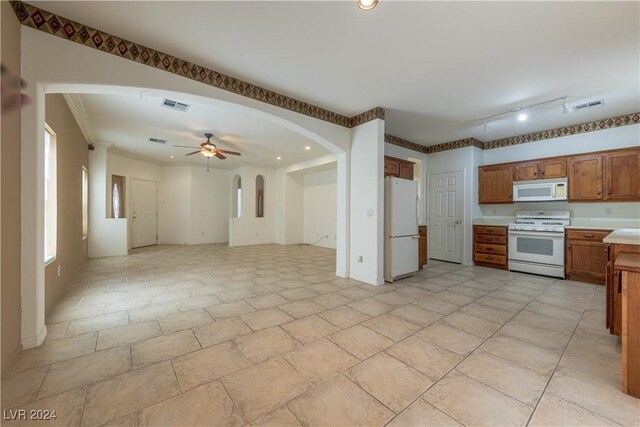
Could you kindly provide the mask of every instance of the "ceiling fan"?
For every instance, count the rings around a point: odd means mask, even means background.
[[[222,160],[226,159],[226,155],[225,157],[224,154],[240,156],[242,153],[217,148],[210,140],[214,135],[210,133],[205,133],[204,135],[207,139],[207,141],[201,144],[198,150],[187,154],[184,156],[189,156],[200,153],[201,154],[208,159],[214,156]],[[174,145],[174,147],[183,148],[197,148],[199,147],[188,146]]]

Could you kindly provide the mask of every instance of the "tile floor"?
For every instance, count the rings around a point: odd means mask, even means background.
[[[619,342],[603,328],[604,288],[592,285],[433,261],[415,277],[377,287],[334,276],[334,251],[315,247],[269,245],[231,248],[221,245],[163,246],[139,250],[127,257],[92,260],[73,288],[48,315],[48,336],[42,347],[24,351],[2,378],[2,408],[56,410],[57,419],[40,423],[49,426],[214,425],[218,426],[299,425],[353,426],[535,425],[539,426],[640,425],[640,401],[619,392]],[[3,425],[27,424],[4,419]]]

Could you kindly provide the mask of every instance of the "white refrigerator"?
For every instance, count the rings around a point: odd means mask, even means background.
[[[412,275],[418,271],[418,247],[419,237],[418,232],[419,212],[419,199],[417,193],[417,185],[415,181],[391,177],[386,177],[385,182],[385,240],[384,249],[385,257],[384,272],[385,280],[389,282]]]

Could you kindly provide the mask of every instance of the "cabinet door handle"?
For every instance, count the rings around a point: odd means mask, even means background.
[[[588,238],[593,238],[594,236],[594,234],[583,234],[583,237]]]
[[[617,281],[618,286],[617,291],[617,293],[621,293],[622,288],[622,284],[620,278],[619,270],[615,270],[614,273],[614,280]]]
[[[567,243],[567,249],[571,249],[572,248],[572,244],[571,243]]]

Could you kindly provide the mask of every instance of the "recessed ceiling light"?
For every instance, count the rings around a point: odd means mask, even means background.
[[[172,155],[169,157],[173,159],[173,158],[176,156]]]
[[[518,120],[521,121],[526,121],[528,117],[526,113],[524,112],[522,112],[518,114]]]
[[[281,157],[279,156],[276,157],[277,160],[281,160]]]
[[[305,150],[309,150],[312,148],[309,146],[305,146]]]
[[[378,0],[357,0],[356,3],[358,7],[362,10],[370,10],[374,8],[378,4]]]

